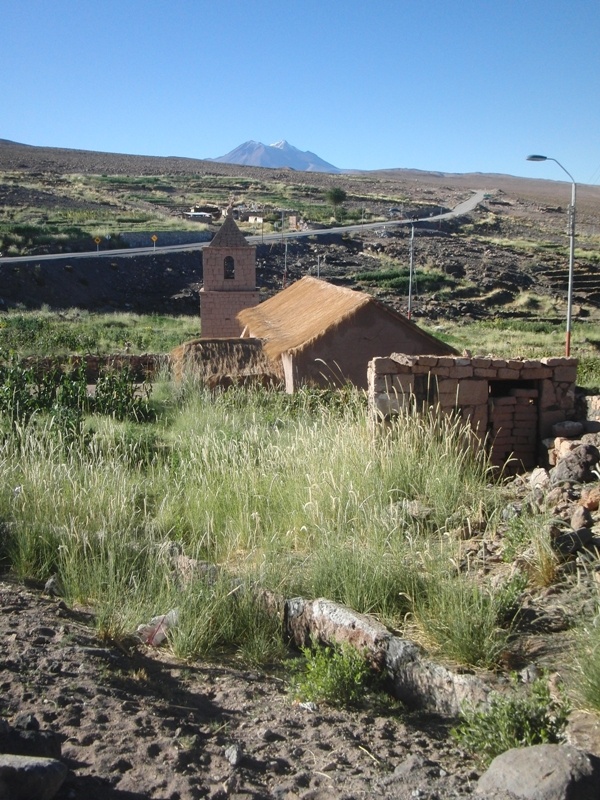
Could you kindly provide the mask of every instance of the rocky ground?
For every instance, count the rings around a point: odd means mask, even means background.
[[[96,640],[89,615],[67,607],[61,600],[44,595],[42,591],[16,584],[5,578],[0,583],[0,634],[4,643],[0,663],[0,713],[40,755],[58,755],[70,770],[56,800],[95,800],[147,798],[170,800],[204,797],[282,798],[460,797],[470,793],[479,774],[472,759],[461,753],[449,738],[449,721],[413,712],[407,713],[391,700],[349,711],[293,703],[283,673],[254,672],[228,662],[183,664],[170,657],[167,650],[144,647],[118,648]]]
[[[309,184],[321,191],[336,185],[348,192],[348,206],[371,206],[384,215],[390,203],[377,202],[376,197],[409,197],[405,209],[451,208],[478,189],[486,190],[486,199],[470,217],[457,222],[420,223],[415,227],[414,260],[415,269],[435,269],[462,282],[456,289],[439,294],[423,292],[415,280],[413,313],[429,320],[451,317],[480,318],[493,314],[515,315],[514,300],[525,290],[546,299],[540,305],[565,302],[567,286],[565,226],[569,194],[563,182],[481,174],[457,175],[404,169],[340,175],[251,168],[190,159],[150,157],[26,146],[0,140],[0,172],[9,177],[0,179],[0,205],[6,209],[71,210],[75,214],[101,209],[118,214],[124,211],[108,189],[102,197],[80,197],[65,180],[71,175],[162,175],[199,180],[204,176],[231,188],[234,176],[261,186]],[[143,313],[198,314],[202,271],[200,250],[174,254],[161,253],[158,247],[156,253],[140,258],[109,257],[80,260],[66,256],[53,262],[0,263],[0,309],[19,305],[35,309],[44,304],[56,309],[79,307],[95,310],[131,310]],[[307,240],[291,240],[286,251],[281,243],[259,245],[257,252],[257,282],[265,297],[291,280],[319,271],[324,278],[373,291],[380,299],[405,312],[407,304],[406,292],[390,291],[360,280],[360,273],[409,262],[409,229],[382,226],[378,231],[348,237],[328,236]],[[574,287],[574,313],[589,316],[600,310],[600,281],[595,240],[600,224],[598,186],[579,186],[577,204],[577,252]],[[550,246],[533,251],[522,245],[537,239]],[[527,315],[545,313],[532,307],[520,310]],[[154,207],[168,216],[173,209]],[[15,176],[23,175],[23,187]]]

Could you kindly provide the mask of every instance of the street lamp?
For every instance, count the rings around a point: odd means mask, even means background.
[[[412,290],[413,268],[414,239],[414,222],[411,226],[410,249],[409,276],[408,299],[408,308],[407,317],[410,321],[411,318],[412,304]]]
[[[553,161],[567,174],[570,179],[572,184],[571,201],[569,208],[569,220],[568,224],[569,240],[569,267],[568,286],[567,309],[566,334],[566,344],[565,348],[566,356],[570,358],[571,344],[572,310],[574,267],[575,227],[576,189],[576,184],[574,179],[565,167],[555,158],[534,154],[527,157],[527,161],[545,161],[549,160]]]

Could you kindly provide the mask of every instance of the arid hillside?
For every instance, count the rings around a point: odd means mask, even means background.
[[[27,146],[0,140],[0,234],[30,218],[37,225],[50,224],[57,209],[77,222],[80,231],[91,230],[97,216],[108,230],[113,221],[122,231],[128,220],[149,214],[147,225],[164,223],[173,232],[188,201],[281,207],[291,214],[297,209],[324,208],[327,189],[336,186],[346,191],[345,212],[356,218],[365,213],[383,224],[375,231],[315,237],[258,246],[258,283],[265,296],[304,274],[314,274],[371,292],[401,310],[407,307],[406,271],[412,250],[416,272],[413,313],[431,319],[461,316],[480,318],[490,314],[549,317],[563,314],[567,285],[568,239],[566,233],[570,186],[568,182],[484,174],[447,174],[404,169],[334,175],[238,166],[177,157],[163,158]],[[29,262],[14,264],[4,261],[1,297],[4,308],[20,305],[33,308],[46,304],[53,308],[126,309],[196,314],[203,276],[200,249],[174,254],[156,252],[145,257],[68,259],[68,239],[60,261],[35,261],[35,253],[55,251],[38,248]],[[577,199],[577,240],[574,294],[577,315],[595,316],[600,306],[600,187],[579,185]],[[486,198],[471,215],[455,221],[418,223],[411,243],[410,226],[384,225],[394,218],[410,216],[426,217],[455,206],[477,189],[485,189]],[[75,249],[93,249],[91,235]]]

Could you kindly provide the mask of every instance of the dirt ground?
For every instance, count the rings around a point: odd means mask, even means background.
[[[449,721],[416,712],[409,713],[392,701],[348,711],[292,702],[284,674],[252,671],[230,662],[184,664],[171,657],[167,649],[139,646],[128,649],[106,645],[96,639],[89,614],[68,608],[62,600],[44,595],[40,589],[15,584],[6,578],[0,582],[0,635],[4,644],[0,658],[0,715],[12,724],[33,714],[42,730],[55,732],[62,745],[62,759],[71,771],[56,800],[190,800],[194,798],[374,798],[445,798],[469,796],[478,775],[476,765],[449,739]]]

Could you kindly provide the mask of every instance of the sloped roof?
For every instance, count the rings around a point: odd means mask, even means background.
[[[366,305],[373,304],[383,312],[390,315],[399,323],[406,326],[423,338],[432,342],[439,348],[443,343],[421,330],[403,316],[381,304],[368,294],[330,284],[322,280],[307,276],[255,307],[244,309],[236,317],[247,328],[252,336],[263,340],[265,351],[270,358],[275,359],[285,352],[299,353],[328,331],[337,327]]]
[[[235,222],[232,215],[228,214],[225,218],[224,222],[221,226],[208,246],[209,247],[231,248],[248,247],[252,246],[247,241]]]

